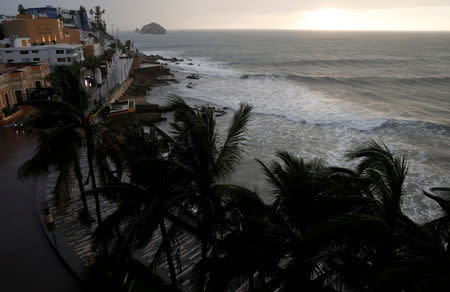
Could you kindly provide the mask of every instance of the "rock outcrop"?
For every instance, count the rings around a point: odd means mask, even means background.
[[[141,29],[140,32],[142,34],[165,34],[167,33],[165,29],[160,25],[158,23],[152,22],[152,23],[144,25]]]
[[[139,28],[136,28],[135,31],[135,33],[140,33],[140,32]]]

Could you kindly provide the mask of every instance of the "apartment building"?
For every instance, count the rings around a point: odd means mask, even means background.
[[[32,44],[66,43],[69,44],[81,44],[80,30],[64,27],[60,19],[45,17],[36,18],[36,16],[31,14],[22,14],[17,16],[17,19],[13,20],[6,20],[2,22],[4,33],[6,38],[21,38],[29,37]]]
[[[19,63],[44,62],[48,63],[51,67],[59,65],[69,65],[76,61],[84,61],[84,53],[82,45],[62,44],[53,44],[55,45],[32,46],[4,48],[0,48],[0,63],[8,63],[12,64]]]
[[[2,112],[4,108],[11,107],[18,103],[22,103],[28,99],[28,95],[36,88],[46,87],[46,78],[50,72],[49,67],[44,63],[36,63],[34,64],[1,64],[0,69],[0,112]]]

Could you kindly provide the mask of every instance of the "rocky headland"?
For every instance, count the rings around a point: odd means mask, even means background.
[[[142,34],[167,34],[167,33],[166,29],[159,24],[154,22],[152,22],[152,23],[144,25],[141,29],[140,32]]]

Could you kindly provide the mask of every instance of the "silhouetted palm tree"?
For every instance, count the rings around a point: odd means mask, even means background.
[[[218,257],[209,257],[204,265],[209,274],[205,291],[232,291],[241,286],[247,285],[248,291],[265,291],[270,285],[265,279],[279,272],[278,262],[284,254],[278,233],[274,232],[279,229],[266,220],[270,210],[269,206],[265,205],[256,194],[242,187],[228,185],[223,187],[224,215],[220,223],[221,235],[217,240]]]
[[[137,124],[127,128],[121,154],[129,176],[130,183],[112,184],[98,190],[106,197],[119,203],[116,211],[106,218],[96,231],[96,240],[109,239],[116,239],[116,243],[113,249],[120,253],[126,251],[127,257],[138,249],[145,247],[159,228],[162,237],[162,241],[150,266],[154,270],[161,261],[161,256],[165,255],[169,268],[172,285],[177,287],[177,280],[173,262],[171,245],[180,234],[181,229],[178,225],[173,223],[167,231],[165,218],[176,214],[181,201],[186,195],[187,186],[183,178],[178,166],[163,158],[164,154],[167,150],[164,140],[160,139],[155,131],[148,134]]]
[[[69,190],[71,177],[71,167],[74,173],[78,170],[77,165],[79,165],[79,156],[76,145],[78,141],[76,135],[70,132],[49,131],[51,132],[41,132],[32,158],[24,163],[18,171],[18,178],[21,179],[27,177],[37,177],[47,175],[52,167],[55,167],[58,172],[58,177],[53,191],[57,208],[61,208],[66,200],[70,199],[70,194]],[[85,213],[88,214],[88,207],[85,199],[84,188],[82,181],[82,176],[78,179],[81,184],[80,191]]]
[[[168,108],[174,111],[175,122],[171,123],[172,130],[174,135],[171,154],[172,158],[184,167],[191,176],[196,193],[191,199],[191,207],[197,210],[195,218],[197,219],[197,227],[201,236],[202,246],[201,256],[202,262],[206,261],[208,250],[211,245],[213,257],[217,257],[216,238],[218,230],[218,221],[223,208],[221,199],[216,187],[218,183],[227,178],[235,169],[239,162],[243,150],[242,144],[245,140],[244,133],[249,120],[252,107],[246,104],[241,104],[240,108],[234,114],[229,127],[225,134],[224,142],[220,142],[215,126],[214,109],[204,105],[200,110],[196,110],[187,105],[184,101],[178,98],[173,98],[169,104]],[[204,284],[202,277],[200,277],[200,285]]]
[[[94,164],[94,155],[95,145],[101,135],[101,129],[97,123],[95,114],[89,110],[89,106],[88,95],[81,84],[79,66],[75,64],[72,66],[57,66],[48,78],[52,90],[42,89],[49,95],[42,99],[43,95],[36,94],[37,98],[33,98],[29,103],[39,110],[37,114],[33,119],[33,125],[41,131],[57,133],[61,136],[52,135],[60,140],[62,133],[70,133],[64,137],[74,137],[74,147],[86,146],[90,181],[94,191],[97,187]],[[94,192],[97,218],[98,223],[101,223],[100,203],[97,192]],[[79,182],[81,177],[81,170],[75,158],[75,173]],[[82,190],[81,194],[84,206],[85,204],[84,193]],[[70,153],[74,150],[68,149]],[[80,191],[81,191],[81,184],[79,183]],[[82,149],[76,149],[77,152]]]

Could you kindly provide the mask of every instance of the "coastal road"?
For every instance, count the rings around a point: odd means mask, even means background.
[[[0,127],[0,253],[0,291],[12,291],[16,292],[27,291],[83,291],[79,283],[65,267],[63,263],[57,256],[48,241],[41,227],[35,208],[36,183],[32,180],[18,181],[16,177],[18,169],[22,163],[31,157],[35,144],[35,139],[29,136],[17,134],[15,130]]]

